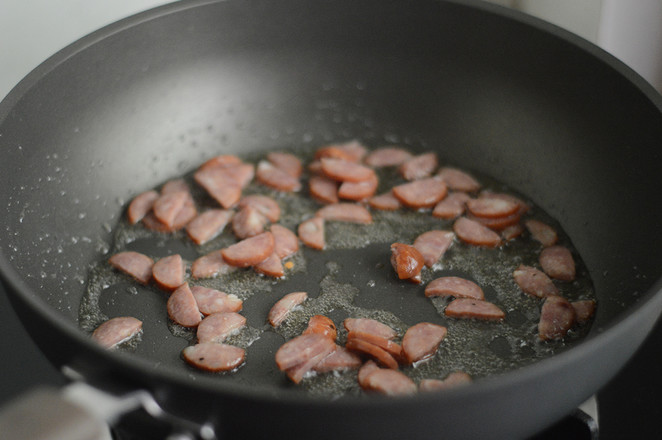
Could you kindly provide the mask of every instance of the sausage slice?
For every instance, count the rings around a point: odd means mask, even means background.
[[[142,330],[142,321],[132,317],[117,317],[108,320],[98,326],[92,334],[92,339],[107,349],[112,349],[134,337]]]
[[[372,333],[354,330],[356,331],[350,331],[347,336],[347,341],[354,339],[360,339],[369,343],[377,346],[384,350],[388,353],[397,361],[401,360],[403,355],[402,348],[400,345],[385,337],[376,335]]]
[[[366,181],[376,176],[375,173],[371,168],[356,163],[334,158],[321,158],[321,170],[324,175],[334,180],[344,182],[359,182]]]
[[[496,321],[503,320],[505,317],[505,313],[496,305],[486,301],[477,300],[469,298],[458,298],[449,303],[445,310],[445,315],[452,318],[473,319]]]
[[[431,178],[426,178],[395,186],[392,190],[394,196],[405,206],[416,209],[423,208],[429,208],[433,207],[442,199],[447,195],[447,188],[443,181]]]
[[[191,240],[200,245],[205,243],[217,236],[222,232],[232,216],[232,211],[221,209],[210,209],[198,215],[186,225],[186,231]]]
[[[445,296],[451,296],[457,298],[467,298],[480,300],[484,300],[484,293],[481,287],[475,283],[467,279],[453,276],[446,276],[435,279],[428,284],[425,289],[425,293],[426,297]]]
[[[569,249],[559,245],[555,245],[542,250],[539,257],[539,261],[543,270],[549,277],[564,281],[571,281],[575,279],[575,262]]]
[[[281,371],[286,371],[302,365],[309,366],[309,370],[315,367],[320,361],[333,352],[336,348],[335,342],[325,336],[315,333],[306,335],[302,335],[288,341],[281,346],[276,353],[276,364]]]
[[[437,177],[444,181],[448,187],[455,191],[468,192],[474,192],[479,190],[481,186],[477,180],[469,174],[461,170],[449,167],[444,167],[437,173]]]
[[[343,325],[348,332],[352,332],[353,331],[369,333],[388,339],[394,339],[397,335],[396,331],[387,325],[373,319],[367,318],[348,318],[343,321]]]
[[[142,193],[133,198],[127,210],[127,217],[130,224],[135,224],[142,220],[145,216],[151,210],[154,203],[159,197],[159,193],[153,190],[150,190]]]
[[[321,334],[328,337],[332,340],[335,341],[337,337],[337,329],[333,321],[329,318],[323,315],[314,315],[309,319],[308,326],[302,334],[317,333]]]
[[[251,205],[254,208],[271,222],[276,222],[280,219],[281,211],[280,207],[276,201],[272,198],[264,195],[255,194],[242,197],[238,205],[239,209],[242,209]]]
[[[451,372],[444,380],[432,379],[426,379],[420,381],[419,388],[420,391],[439,391],[470,384],[472,380],[471,376],[462,371]]]
[[[317,211],[316,216],[324,218],[325,220],[355,223],[364,224],[368,224],[372,223],[372,216],[366,208],[358,204],[350,203],[338,203],[325,206]]]
[[[365,378],[363,382],[365,384],[363,388],[366,390],[375,392],[389,396],[403,396],[416,394],[417,390],[416,384],[407,376],[399,371],[387,369],[378,369],[369,373]]]
[[[224,249],[221,252],[224,259],[230,265],[238,267],[247,267],[255,265],[263,261],[273,253],[275,245],[274,239],[271,232],[264,232],[253,237],[247,238]]]
[[[287,228],[278,224],[273,224],[270,229],[274,239],[274,252],[281,260],[293,254],[298,251],[299,247],[297,236]]]
[[[527,220],[523,223],[533,238],[539,242],[546,247],[554,245],[558,241],[558,236],[554,228],[538,220],[532,219]]]
[[[365,161],[366,165],[377,168],[382,167],[398,166],[412,158],[412,154],[406,150],[398,147],[383,147],[374,150],[366,156]]]
[[[172,255],[162,258],[153,265],[152,272],[152,276],[158,287],[167,291],[172,291],[176,289],[184,283],[185,269],[183,261],[179,254]]]
[[[271,152],[267,154],[267,160],[273,164],[276,167],[280,169],[295,178],[299,178],[302,174],[303,168],[301,161],[299,158],[292,154],[283,152]]]
[[[413,246],[401,243],[395,243],[391,245],[391,263],[397,274],[399,279],[411,279],[418,282],[421,282],[415,278],[420,274],[425,262],[423,255]]]
[[[195,279],[210,278],[227,274],[237,269],[236,267],[229,265],[223,257],[222,250],[217,250],[198,258],[192,263],[191,270],[191,277]]]
[[[211,342],[216,343],[221,343],[230,336],[239,332],[246,325],[246,318],[235,312],[221,312],[211,314],[203,319],[198,326],[197,331],[197,339],[199,343]]]
[[[230,168],[241,165],[234,165],[226,167],[217,166],[200,168],[194,175],[194,180],[202,187],[206,190],[208,194],[216,200],[223,208],[227,209],[235,205],[241,197],[242,187],[241,181],[234,177],[232,173],[228,172]]]
[[[345,347],[350,351],[367,356],[374,360],[379,364],[387,368],[397,370],[398,368],[398,363],[392,355],[380,347],[362,339],[353,338],[347,340]]]
[[[176,323],[184,327],[197,327],[202,319],[195,299],[188,284],[183,284],[172,293],[168,299],[167,304],[167,311],[170,318]]]
[[[374,209],[381,210],[388,210],[390,211],[400,209],[401,205],[398,199],[393,195],[392,191],[387,192],[370,198],[368,202],[370,206]]]
[[[225,312],[237,312],[241,310],[243,306],[243,301],[234,294],[227,294],[224,292],[214,289],[201,286],[192,286],[190,288],[201,313],[206,316],[216,313]]]
[[[241,348],[229,345],[207,342],[209,343],[201,343],[183,348],[182,355],[185,361],[191,365],[199,369],[212,372],[228,371],[236,369],[244,363],[245,359],[245,350]]]
[[[264,228],[267,222],[267,218],[258,211],[255,207],[248,205],[241,209],[232,218],[232,225],[234,233],[239,239],[242,239],[254,236],[264,232]]]
[[[368,179],[358,182],[353,182],[347,181],[342,183],[339,188],[337,193],[339,198],[349,200],[359,201],[367,199],[373,196],[377,189],[379,182],[377,175],[373,173]]]
[[[414,180],[426,178],[432,175],[437,167],[437,156],[435,152],[431,152],[418,155],[413,157],[401,164],[398,170],[402,177],[407,180]]]
[[[280,191],[287,192],[295,192],[301,190],[301,184],[298,178],[294,177],[286,172],[267,161],[262,160],[258,163],[256,175],[258,181],[265,185]]]
[[[447,333],[447,328],[442,326],[426,322],[421,322],[409,328],[404,335],[402,342],[402,349],[407,360],[411,364],[427,358],[433,355],[436,351],[439,345],[445,337]]]
[[[308,297],[306,292],[292,292],[283,297],[273,305],[268,315],[268,322],[274,327],[279,327],[291,311],[297,306],[303,303]]]
[[[593,300],[581,300],[572,302],[570,302],[575,311],[576,321],[578,324],[582,324],[590,320],[593,315],[595,311],[596,306],[596,302]]]
[[[284,276],[284,268],[281,260],[275,252],[268,257],[263,261],[255,265],[254,268],[255,271],[264,275],[269,276],[275,278],[279,278]]]
[[[118,270],[132,277],[137,281],[144,285],[148,284],[152,277],[152,268],[155,262],[149,257],[140,253],[132,251],[126,251],[115,254],[109,258],[109,264]]]
[[[542,307],[540,319],[538,326],[539,338],[542,340],[555,340],[564,338],[570,328],[574,325],[576,318],[576,313],[574,307],[563,297],[556,295],[551,295],[546,298]]]
[[[501,237],[495,232],[478,222],[465,217],[460,217],[454,222],[453,229],[456,235],[463,241],[473,245],[489,247],[497,247],[501,242]]]
[[[454,233],[450,231],[436,230],[432,230],[419,235],[414,241],[413,246],[420,252],[424,259],[426,266],[431,267],[436,264],[453,242],[454,237]]]
[[[543,272],[533,267],[524,265],[520,265],[513,273],[514,280],[521,289],[524,292],[535,297],[542,298],[552,295],[558,295],[559,291],[550,278]]]
[[[324,176],[312,176],[309,181],[309,191],[311,196],[320,202],[330,204],[339,202],[338,193],[338,185],[336,181]]]
[[[360,357],[354,353],[341,346],[336,346],[336,349],[313,368],[314,371],[321,373],[332,371],[346,370],[351,369],[357,369],[362,366],[362,361]]]
[[[451,192],[435,206],[432,212],[433,216],[445,219],[454,219],[465,213],[466,203],[471,199],[469,195],[463,192]]]
[[[301,223],[298,227],[298,236],[305,245],[314,249],[322,250],[325,246],[325,237],[324,218],[320,217],[315,217]]]
[[[466,202],[466,207],[474,216],[486,218],[502,218],[513,214],[517,212],[519,208],[518,204],[512,201],[493,197],[480,197],[482,198],[471,199]]]

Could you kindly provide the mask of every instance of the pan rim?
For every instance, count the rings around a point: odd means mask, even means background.
[[[225,393],[241,399],[252,398],[277,402],[304,403],[308,405],[348,405],[355,408],[378,405],[392,405],[393,399],[352,399],[333,401],[283,390],[271,393],[237,384],[215,382],[212,376],[199,378],[192,382],[183,372],[171,370],[154,370],[150,361],[123,353],[108,352],[93,342],[72,322],[65,321],[59,312],[46,303],[25,281],[11,264],[4,251],[0,251],[0,275],[11,291],[10,295],[17,294],[53,326],[90,350],[97,356],[116,365],[124,371],[133,371],[143,374],[147,371],[157,380],[202,391],[209,391],[210,385],[214,392]],[[595,351],[607,345],[620,328],[635,325],[638,311],[653,304],[662,305],[662,277],[660,277],[645,294],[625,312],[606,327],[591,335],[569,350],[518,369],[482,379],[471,387],[446,393],[398,399],[398,403],[436,401],[440,399],[456,399],[463,395],[475,395],[506,388],[532,380],[568,362],[580,350]],[[14,87],[0,104],[0,121],[4,121],[13,107],[40,79],[65,61],[98,42],[122,31],[166,15],[215,3],[224,3],[229,0],[194,0],[163,5],[120,20],[91,33],[57,52],[34,69]],[[564,40],[603,62],[623,76],[662,112],[662,98],[653,87],[634,71],[612,55],[576,35],[556,26],[520,12],[474,0],[436,0],[478,9],[520,22]]]

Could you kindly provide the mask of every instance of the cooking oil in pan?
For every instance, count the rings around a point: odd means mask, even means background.
[[[423,270],[421,285],[398,280],[390,264],[390,244],[395,242],[410,243],[420,234],[433,229],[452,230],[452,222],[433,217],[428,211],[400,209],[396,211],[372,211],[373,223],[368,225],[326,222],[326,250],[319,251],[303,248],[289,259],[290,267],[282,279],[267,278],[248,269],[239,269],[215,278],[192,280],[187,272],[187,282],[234,294],[245,302],[241,313],[247,318],[247,326],[226,341],[247,350],[246,365],[235,372],[215,375],[221,379],[261,385],[270,380],[275,387],[282,387],[284,377],[275,368],[274,354],[280,344],[302,333],[311,316],[320,314],[331,317],[338,328],[338,344],[343,345],[347,336],[341,322],[348,317],[363,317],[375,319],[392,327],[398,334],[397,343],[411,325],[425,321],[447,326],[448,333],[435,354],[422,362],[401,369],[416,382],[428,378],[443,378],[453,371],[464,370],[475,379],[519,368],[560,351],[585,336],[591,324],[574,328],[562,342],[540,342],[537,329],[542,301],[523,293],[513,280],[513,271],[521,264],[536,266],[541,246],[526,233],[496,249],[471,246],[456,240],[437,264]],[[138,286],[109,267],[106,261],[109,255],[126,250],[136,250],[157,259],[178,252],[189,266],[193,259],[236,242],[229,225],[221,235],[203,245],[195,246],[182,232],[166,235],[120,220],[113,232],[114,239],[110,252],[90,267],[86,292],[80,304],[79,326],[88,333],[108,318],[124,314],[136,316],[144,322],[143,338],[128,345],[131,351],[173,368],[185,369],[188,374],[210,374],[194,371],[180,359],[181,348],[195,343],[195,330],[182,328],[168,319],[165,307],[168,295],[152,286]],[[487,300],[499,306],[507,315],[501,323],[446,318],[444,312],[448,300],[444,298],[426,298],[423,292],[426,284],[436,278],[447,275],[460,276],[474,281],[484,290]],[[314,215],[321,205],[309,197],[305,178],[301,193],[278,193],[254,182],[245,189],[244,194],[260,193],[273,197],[282,209],[280,224],[295,231],[298,224]],[[341,371],[309,376],[297,387],[315,395],[341,396],[362,394],[356,382],[356,371]],[[592,283],[579,255],[573,250],[577,271],[576,281],[555,283],[567,300],[595,299]],[[267,314],[271,306],[285,294],[302,290],[308,292],[308,299],[292,311],[285,322],[276,329],[267,324]],[[553,226],[559,235],[559,244],[574,249],[558,223],[529,201],[531,208],[526,217],[538,219]],[[393,169],[380,169],[380,194],[403,181]],[[190,186],[200,211],[215,204],[188,176],[184,176]],[[485,189],[519,195],[488,177],[474,173]],[[251,376],[250,362],[267,365],[268,377]],[[312,157],[312,152],[298,152],[305,161]]]

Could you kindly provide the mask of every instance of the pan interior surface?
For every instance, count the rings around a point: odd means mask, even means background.
[[[525,195],[559,222],[580,254],[593,281],[599,304],[591,339],[598,339],[657,293],[662,263],[662,192],[656,191],[662,166],[661,100],[631,72],[606,55],[569,35],[486,6],[426,1],[404,6],[404,2],[330,2],[248,0],[177,5],[109,27],[52,58],[28,77],[0,107],[0,141],[3,157],[0,199],[5,221],[0,241],[4,271],[13,281],[19,273],[29,302],[48,305],[49,316],[74,342],[71,347],[48,348],[48,337],[40,343],[53,362],[64,365],[81,356],[81,346],[92,359],[115,359],[92,348],[78,328],[78,311],[92,265],[112,249],[112,230],[120,220],[122,207],[136,194],[192,170],[201,162],[220,153],[257,155],[272,149],[305,148],[357,138],[368,145],[401,144],[415,151],[436,151],[441,163],[451,163],[490,176]],[[597,374],[581,391],[564,398],[570,401],[587,397],[609,372]],[[320,281],[330,270],[324,263],[299,280],[303,284]],[[154,372],[186,382],[189,374],[154,365]],[[273,375],[271,365],[262,371]]]

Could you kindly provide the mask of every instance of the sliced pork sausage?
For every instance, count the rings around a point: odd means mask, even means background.
[[[196,300],[188,284],[183,284],[172,293],[168,299],[167,304],[167,311],[170,318],[176,323],[184,327],[197,327],[202,319]]]
[[[475,283],[467,279],[453,276],[446,276],[435,279],[428,284],[425,289],[425,293],[426,297],[445,296],[451,296],[457,298],[467,298],[480,300],[484,300],[484,293],[481,287]]]
[[[201,343],[184,348],[182,352],[182,356],[187,363],[199,369],[212,372],[230,371],[239,367],[245,362],[245,350],[236,346],[207,342],[209,343]]]
[[[524,292],[535,297],[542,298],[552,295],[556,295],[559,293],[558,289],[550,278],[543,272],[533,267],[524,265],[520,265],[513,273],[514,280],[521,289]]]
[[[255,265],[263,261],[273,253],[275,245],[274,239],[271,232],[264,232],[255,236],[245,239],[222,250],[223,259],[230,265],[238,267],[247,267]]]
[[[539,242],[546,247],[554,245],[558,241],[558,236],[554,228],[538,220],[533,219],[529,219],[524,222],[525,226],[533,238]]]
[[[127,212],[127,217],[130,224],[135,224],[142,220],[148,212],[150,212],[154,203],[159,197],[159,193],[153,190],[144,192],[133,198],[128,207]]]
[[[423,208],[432,208],[442,199],[446,196],[447,191],[446,186],[441,180],[430,178],[418,180],[395,186],[392,190],[393,194],[404,206],[416,209]]]
[[[274,189],[285,192],[298,192],[301,188],[301,184],[298,178],[297,178],[268,162],[263,160],[258,163],[256,174],[257,180],[261,183]]]
[[[469,319],[475,319],[493,321],[499,321],[505,319],[505,314],[499,307],[492,303],[484,301],[468,298],[457,298],[449,303],[445,310],[445,315],[452,318]]]
[[[542,307],[540,319],[538,326],[539,339],[544,340],[555,340],[564,338],[569,330],[575,324],[576,314],[574,307],[563,297],[556,295],[549,295],[545,300]]]
[[[419,384],[419,391],[439,391],[466,385],[472,383],[472,379],[470,375],[462,371],[457,371],[450,373],[444,380],[434,379],[423,379]]]
[[[357,331],[373,334],[388,339],[392,339],[397,336],[397,332],[387,325],[373,319],[367,318],[348,318],[343,321],[343,325],[348,332]]]
[[[268,318],[269,323],[274,327],[280,326],[285,320],[290,312],[297,306],[303,303],[308,297],[307,292],[293,292],[286,295],[276,302],[269,311]]]
[[[309,191],[311,196],[322,203],[330,204],[339,202],[338,193],[338,183],[330,178],[323,176],[312,176],[309,181]]]
[[[317,211],[316,216],[324,218],[325,220],[334,221],[355,223],[364,224],[368,224],[372,223],[372,217],[369,211],[364,207],[358,204],[350,203],[338,203],[325,206]]]
[[[426,178],[432,175],[432,173],[436,170],[438,163],[436,153],[432,152],[416,155],[400,165],[398,171],[405,180],[416,180]]]
[[[109,264],[118,270],[130,276],[140,283],[145,285],[148,284],[152,277],[152,270],[154,262],[151,258],[143,254],[133,251],[127,251],[114,254],[109,259]]]
[[[360,182],[375,178],[375,172],[370,168],[356,163],[334,158],[321,158],[321,169],[323,174],[329,178],[337,181],[346,182]]]
[[[232,226],[235,236],[240,239],[244,239],[250,237],[255,236],[263,232],[268,219],[258,211],[255,207],[248,205],[238,211],[232,218]]]
[[[186,225],[186,231],[189,237],[198,245],[203,244],[214,238],[222,232],[232,217],[232,211],[221,209],[210,209],[199,214]]]
[[[132,317],[116,317],[106,321],[97,327],[92,334],[92,339],[107,349],[112,349],[136,336],[142,329],[142,321]]]
[[[481,188],[481,184],[471,175],[459,169],[450,167],[442,167],[437,174],[437,177],[444,181],[448,187],[455,191],[468,192],[468,193],[477,191]]]
[[[179,254],[176,254],[159,259],[153,266],[152,271],[152,277],[159,288],[168,291],[172,291],[176,289],[184,283],[185,271],[185,267],[182,259]]]
[[[302,175],[303,167],[300,159],[294,155],[289,153],[281,152],[271,152],[267,154],[267,160],[275,166],[293,177],[298,178]]]
[[[412,158],[412,154],[403,148],[395,147],[383,147],[374,150],[365,157],[365,164],[372,167],[377,168],[383,167],[398,166]]]
[[[390,396],[404,396],[417,394],[417,385],[406,375],[398,371],[390,369],[376,369],[368,374],[363,381],[365,390],[371,391]]]
[[[425,359],[431,356],[436,352],[438,347],[447,334],[447,329],[446,327],[426,322],[421,322],[409,328],[404,335],[402,342],[402,349],[408,363],[412,364]]]
[[[298,237],[305,245],[314,249],[322,250],[325,246],[325,237],[324,218],[320,217],[315,217],[301,223],[298,227]]]
[[[196,335],[199,343],[211,342],[216,343],[221,343],[231,336],[238,333],[246,324],[246,318],[235,312],[219,312],[211,314],[203,319],[198,326]]]
[[[454,219],[465,213],[466,203],[471,199],[469,195],[463,192],[451,192],[435,206],[432,212],[433,216],[445,219]]]
[[[455,235],[453,232],[441,230],[431,230],[420,235],[415,239],[413,246],[422,254],[426,266],[431,267],[438,262],[452,243]]]
[[[543,270],[549,277],[564,281],[571,281],[575,279],[576,271],[573,257],[569,249],[563,246],[557,245],[544,248],[539,255],[539,261]]]
[[[242,197],[238,204],[238,208],[241,209],[250,206],[254,208],[271,222],[276,222],[280,219],[281,211],[280,207],[275,199],[264,195],[254,194]]]
[[[205,316],[222,312],[237,312],[241,310],[243,306],[243,301],[234,294],[227,294],[224,292],[214,289],[202,286],[191,286],[190,288],[198,306],[199,311]]]
[[[391,211],[399,209],[401,205],[398,199],[393,195],[392,191],[391,191],[375,196],[371,197],[368,202],[370,206],[374,209],[381,210],[386,210]]]
[[[236,267],[228,264],[222,256],[223,249],[217,250],[198,258],[191,264],[191,277],[195,279],[210,278],[221,276],[236,270]]]
[[[324,335],[335,341],[337,337],[337,329],[333,321],[329,318],[323,315],[313,315],[309,320],[306,330],[301,334],[318,333]]]
[[[406,279],[420,282],[420,279],[416,279],[420,274],[425,262],[423,255],[413,246],[401,243],[395,243],[391,245],[391,263],[399,279]]]
[[[355,338],[347,340],[345,347],[349,350],[358,354],[367,356],[377,362],[378,364],[390,369],[398,370],[398,362],[392,355],[382,348],[363,339]]]
[[[453,229],[458,238],[459,238],[463,241],[473,245],[489,247],[497,247],[501,242],[501,237],[495,232],[478,222],[465,217],[460,217],[454,222]]]
[[[297,237],[294,233],[287,228],[278,224],[272,224],[269,231],[272,233],[274,240],[274,253],[281,259],[287,258],[299,250],[299,245]]]

